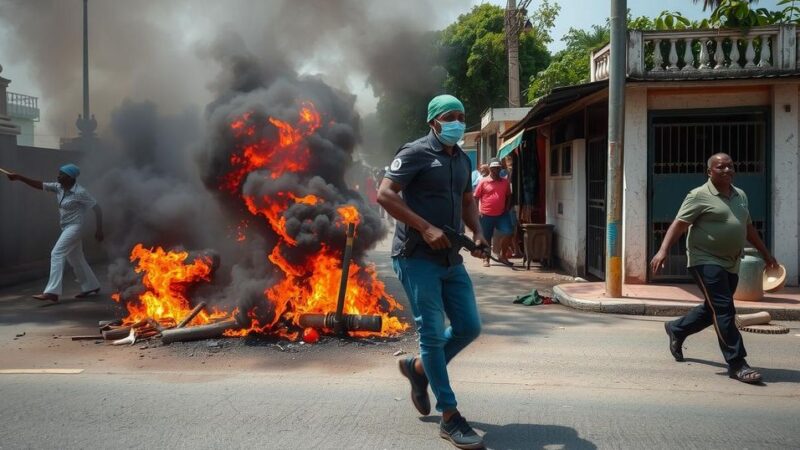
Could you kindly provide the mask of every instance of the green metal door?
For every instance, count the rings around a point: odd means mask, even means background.
[[[650,115],[648,135],[649,139],[649,176],[648,261],[659,249],[667,230],[687,193],[707,181],[706,169],[708,157],[717,152],[729,153],[734,162],[736,173],[733,184],[745,191],[748,197],[751,216],[755,225],[763,237],[769,238],[767,218],[769,214],[769,174],[768,165],[771,149],[769,137],[771,129],[768,119],[768,110],[761,108],[732,108],[725,110],[690,110],[655,112]],[[686,266],[685,235],[669,250],[669,258],[665,269],[656,276],[649,274],[649,279],[655,281],[690,281]]]

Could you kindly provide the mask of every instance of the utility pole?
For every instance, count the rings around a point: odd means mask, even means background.
[[[525,22],[526,10],[531,0],[523,0],[518,8],[515,0],[508,0],[505,15],[505,22],[506,38],[508,61],[508,107],[520,107],[519,42],[520,33]]]
[[[88,0],[83,0],[83,118],[89,118],[89,89],[88,52]]]
[[[607,231],[606,248],[606,297],[622,297],[622,238],[623,234],[622,215],[624,148],[624,120],[627,38],[627,0],[611,0],[610,27],[610,45],[608,138],[607,213],[606,229]]]
[[[89,150],[93,147],[92,142],[92,138],[94,138],[94,132],[97,127],[97,123],[93,115],[90,118],[89,97],[89,71],[88,30],[88,0],[83,0],[83,113],[76,122],[76,126],[79,130],[79,134],[82,139],[81,147],[85,150]]]

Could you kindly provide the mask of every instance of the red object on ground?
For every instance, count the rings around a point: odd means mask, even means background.
[[[307,343],[312,344],[318,342],[320,337],[318,331],[313,328],[305,328],[303,332],[303,341]]]

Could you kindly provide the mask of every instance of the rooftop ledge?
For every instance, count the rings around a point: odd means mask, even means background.
[[[769,74],[800,73],[800,59],[798,55],[798,33],[795,25],[777,25],[738,29],[719,29],[656,31],[632,30],[628,32],[627,45],[627,77],[647,79],[709,79],[735,77],[763,76]],[[590,81],[608,80],[610,64],[610,44],[590,55]]]

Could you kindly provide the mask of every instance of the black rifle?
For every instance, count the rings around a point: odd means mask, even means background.
[[[508,262],[504,262],[496,258],[491,255],[491,249],[485,244],[478,245],[468,237],[465,235],[456,231],[449,226],[444,226],[443,229],[448,239],[453,246],[459,249],[464,248],[470,252],[479,251],[483,254],[483,257],[487,257],[494,261],[513,268],[513,263]]]

